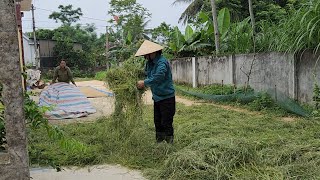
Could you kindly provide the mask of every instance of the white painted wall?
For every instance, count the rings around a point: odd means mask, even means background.
[[[25,65],[31,65],[35,66],[35,53],[33,41],[29,40],[29,38],[25,35],[23,35],[23,41],[24,55]]]

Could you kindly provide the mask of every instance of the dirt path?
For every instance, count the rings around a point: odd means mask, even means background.
[[[124,168],[120,166],[102,165],[100,166],[92,166],[84,168],[76,168],[64,169],[60,172],[57,172],[53,169],[42,169],[44,168],[36,169],[31,169],[30,172],[32,179],[33,180],[145,180],[140,171],[135,171]]]
[[[221,105],[212,103],[210,103],[203,101],[190,100],[179,96],[176,96],[176,102],[183,104],[186,106],[203,105],[205,105],[204,104],[213,106],[221,108],[228,110],[230,110],[243,113],[255,115],[259,115],[259,113],[250,111],[248,110],[234,107],[225,105]],[[152,105],[153,103],[152,99],[152,95],[151,91],[147,91],[144,96],[143,102],[146,104]]]
[[[196,100],[191,100],[178,96],[176,96],[176,102],[183,104],[186,106],[203,105],[208,105],[220,108],[227,110],[243,113],[251,115],[262,116],[262,114],[258,112],[254,111],[250,111],[246,109],[239,108],[231,106],[218,104],[210,103],[204,101]],[[151,91],[147,91],[144,96],[143,99],[144,103],[150,105],[152,105],[153,104],[152,95]],[[278,119],[282,120],[280,121],[289,122],[289,123],[292,122],[297,121],[298,118],[292,117],[283,117]]]

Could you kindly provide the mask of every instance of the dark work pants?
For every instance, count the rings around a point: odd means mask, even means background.
[[[165,139],[169,144],[169,140],[172,144],[174,132],[173,125],[173,118],[175,114],[176,108],[175,96],[161,101],[157,102],[154,103],[154,121],[156,133],[156,138],[157,142],[161,142]]]

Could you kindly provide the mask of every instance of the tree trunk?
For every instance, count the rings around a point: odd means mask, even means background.
[[[254,53],[255,51],[255,20],[253,10],[253,5],[252,0],[248,0],[249,8],[250,17],[251,21],[252,29],[252,34],[254,49]]]
[[[0,0],[0,75],[0,81],[3,85],[3,102],[5,106],[5,120],[6,136],[8,147],[8,153],[10,157],[10,162],[0,165],[0,180],[25,180],[29,179],[28,157],[26,135],[26,128],[23,104],[24,106],[24,101],[22,85],[22,80],[19,56],[18,34],[16,17],[15,0]]]
[[[212,13],[213,17],[213,21],[215,36],[215,42],[216,54],[219,54],[220,48],[220,36],[218,26],[217,15],[217,11],[216,7],[215,0],[211,0]]]

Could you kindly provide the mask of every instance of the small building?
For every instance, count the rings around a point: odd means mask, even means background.
[[[57,41],[53,40],[42,39],[38,39],[37,41],[38,43],[40,59],[40,68],[51,68],[56,66],[58,60],[57,60],[54,54],[54,48],[57,43]],[[35,67],[36,65],[35,52],[35,48],[33,39],[28,36],[29,35],[24,33],[23,36],[23,46],[24,64],[28,67]],[[82,44],[74,42],[73,45],[73,49],[77,51],[82,49]]]
[[[54,54],[54,48],[57,43],[58,42],[54,40],[38,39],[39,48],[40,60],[40,67],[43,68],[51,68],[57,66],[57,64],[58,60],[56,58]],[[73,49],[77,51],[80,50],[78,51],[82,50],[82,44],[74,42],[73,45]]]
[[[23,46],[24,52],[23,50],[24,58],[24,62],[27,67],[34,66],[36,66],[35,55],[35,50],[34,41],[29,38],[27,34],[24,33],[23,36]]]

